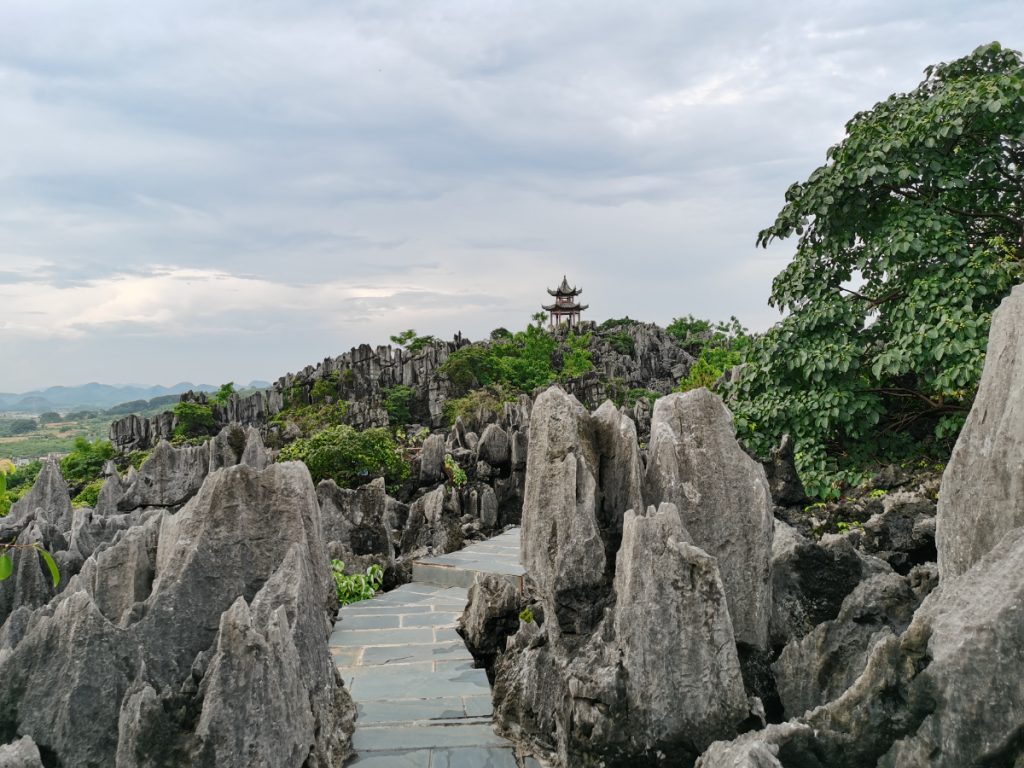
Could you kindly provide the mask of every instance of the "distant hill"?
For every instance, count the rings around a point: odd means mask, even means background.
[[[28,413],[42,413],[48,411],[62,411],[86,409],[106,409],[131,401],[149,401],[156,397],[175,396],[187,391],[216,391],[219,387],[212,385],[181,382],[172,386],[146,386],[142,385],[114,386],[92,382],[84,385],[71,387],[60,386],[20,393],[0,393],[0,411],[14,411]]]

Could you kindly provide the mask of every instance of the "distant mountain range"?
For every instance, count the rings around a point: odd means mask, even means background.
[[[189,382],[181,382],[172,386],[144,386],[140,385],[114,386],[92,382],[84,385],[71,387],[57,386],[21,393],[0,393],[0,411],[8,411],[35,414],[51,411],[65,412],[70,410],[105,409],[130,401],[149,400],[155,397],[180,394],[187,391],[215,391],[220,387],[207,384],[193,384]],[[265,388],[270,386],[268,381],[252,381],[244,388]]]

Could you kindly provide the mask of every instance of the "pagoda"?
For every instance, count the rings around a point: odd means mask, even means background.
[[[579,304],[576,297],[582,293],[582,289],[570,287],[564,275],[561,284],[556,290],[547,289],[548,294],[555,298],[555,302],[550,305],[542,305],[542,309],[550,313],[550,326],[554,328],[566,322],[571,327],[577,327],[580,322],[580,315],[582,311],[587,309],[589,305],[583,305]]]

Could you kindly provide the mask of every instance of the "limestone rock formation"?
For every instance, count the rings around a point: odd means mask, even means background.
[[[513,609],[526,602],[537,606],[531,621],[522,621],[494,662],[494,698],[497,724],[508,734],[563,765],[658,765],[693,759],[714,740],[737,733],[749,713],[725,590],[716,560],[694,545],[672,503],[643,512],[636,431],[633,422],[608,403],[591,416],[575,398],[556,387],[538,396],[531,417],[522,536],[522,558],[528,572],[529,595],[516,602],[499,587],[478,587],[464,623],[473,638],[481,617],[499,622],[505,632],[513,625]]]
[[[68,487],[55,460],[48,459],[43,462],[38,478],[32,489],[21,499],[13,504],[4,522],[6,524],[14,524],[39,510],[36,519],[47,522],[61,532],[67,532],[71,530],[72,510]]]
[[[410,505],[405,527],[401,535],[400,549],[403,557],[407,560],[427,553],[442,554],[460,549],[465,538],[461,528],[461,506],[459,494],[444,484],[422,496]]]
[[[676,505],[695,545],[717,559],[725,588],[737,641],[762,651],[768,647],[771,604],[770,566],[773,525],[771,496],[763,467],[744,453],[736,440],[731,415],[720,398],[703,388],[660,398],[655,404],[651,428],[650,456],[645,477],[645,498],[648,503],[670,502]]]
[[[182,505],[198,492],[208,474],[210,461],[210,444],[175,448],[165,441],[161,441],[140,468],[131,484],[118,502],[118,509],[124,511],[149,506],[174,507]]]
[[[133,524],[88,538],[80,525],[72,536],[78,550],[92,550],[61,592],[33,611],[24,600],[0,630],[0,676],[5,686],[5,706],[0,709],[0,734],[28,734],[52,764],[130,768],[168,768],[181,765],[251,765],[307,767],[340,765],[348,754],[354,709],[329,656],[326,641],[336,604],[314,487],[305,466],[292,463],[258,469],[242,464],[213,471],[183,509],[132,510],[121,517]],[[173,477],[174,469],[205,474],[208,466],[189,457],[166,461],[160,471],[164,488],[185,488],[189,481]]]
[[[899,635],[906,629],[920,601],[904,577],[890,573],[876,576],[862,583],[845,599],[837,619],[820,624],[806,636],[789,643],[773,666],[779,695],[787,715],[793,717],[837,698],[854,683],[866,666],[868,655],[876,642],[886,636]]]
[[[938,507],[936,538],[940,574],[943,579],[960,575],[997,543],[1009,531],[1024,524],[1024,284],[1015,287],[993,314],[984,369],[975,400],[944,473]]]
[[[10,744],[0,746],[0,768],[43,768],[38,748],[30,736],[25,736]]]
[[[330,559],[343,560],[349,573],[364,572],[370,565],[377,564],[386,570],[393,569],[395,559],[387,513],[387,497],[384,479],[379,478],[355,490],[339,488],[332,479],[323,481],[317,486],[317,497],[321,508],[324,538]]]
[[[521,612],[525,606],[524,598],[507,578],[494,574],[479,574],[469,590],[467,605],[459,621],[458,631],[476,660],[493,674],[494,659],[505,647],[506,639],[518,630]]]
[[[806,493],[795,467],[795,442],[791,436],[787,434],[782,437],[779,445],[771,450],[769,460],[764,465],[769,484],[771,497],[776,505],[796,505],[805,503],[807,499]]]

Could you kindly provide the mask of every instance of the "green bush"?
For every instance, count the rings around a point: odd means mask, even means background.
[[[85,485],[82,489],[72,500],[73,507],[95,507],[98,501],[99,495],[104,483],[104,479],[96,479]]]
[[[383,390],[385,407],[389,417],[389,424],[394,427],[407,425],[411,420],[411,407],[415,391],[410,387],[403,385],[396,386]]]
[[[228,382],[225,384],[221,385],[217,392],[210,397],[210,402],[220,405],[225,405],[233,394],[237,394],[233,382]]]
[[[465,421],[479,412],[485,414],[501,414],[504,402],[513,402],[516,396],[499,386],[492,386],[473,390],[461,397],[445,400],[443,407],[443,415],[448,425],[453,425],[460,416]]]
[[[360,573],[349,575],[345,574],[345,565],[342,560],[331,560],[332,572],[335,583],[338,600],[341,605],[346,605],[372,598],[383,584],[384,572],[380,565],[374,564],[368,567],[365,573]]]
[[[561,377],[567,379],[577,378],[594,369],[590,349],[591,333],[587,332],[583,334],[570,333],[565,340],[566,350],[563,355]]]
[[[176,422],[173,433],[173,437],[179,440],[204,437],[212,434],[216,428],[211,406],[190,402],[180,402],[175,405],[173,411]]]
[[[338,387],[340,378],[338,373],[332,373],[327,377],[316,381],[311,388],[310,396],[313,404],[318,405],[332,402],[338,399]]]
[[[455,488],[461,488],[465,486],[468,481],[467,474],[457,463],[454,459],[451,454],[446,454],[444,460],[444,470],[450,481]]]
[[[327,427],[342,424],[349,408],[348,404],[344,399],[330,404],[289,406],[282,410],[271,419],[272,423],[282,426],[291,422],[298,426],[304,435],[311,435]]]
[[[604,335],[604,340],[608,343],[620,354],[631,356],[635,353],[635,341],[633,337],[627,333],[622,331]]]
[[[410,355],[415,355],[423,349],[437,341],[435,337],[431,335],[418,336],[414,329],[408,329],[398,334],[391,336],[390,339],[394,344],[404,347]]]
[[[406,479],[410,473],[409,465],[404,461],[393,437],[387,429],[378,428],[359,431],[348,425],[337,425],[321,430],[310,437],[300,439],[284,447],[279,453],[278,461],[301,461],[306,464],[315,482],[332,478],[339,486],[353,488],[379,477],[384,477],[388,485],[394,487]]]
[[[115,448],[109,441],[103,440],[90,441],[83,437],[75,438],[73,450],[61,460],[60,465],[61,472],[70,489],[80,491],[88,484],[100,477],[103,468],[106,462],[114,458],[117,453]]]

